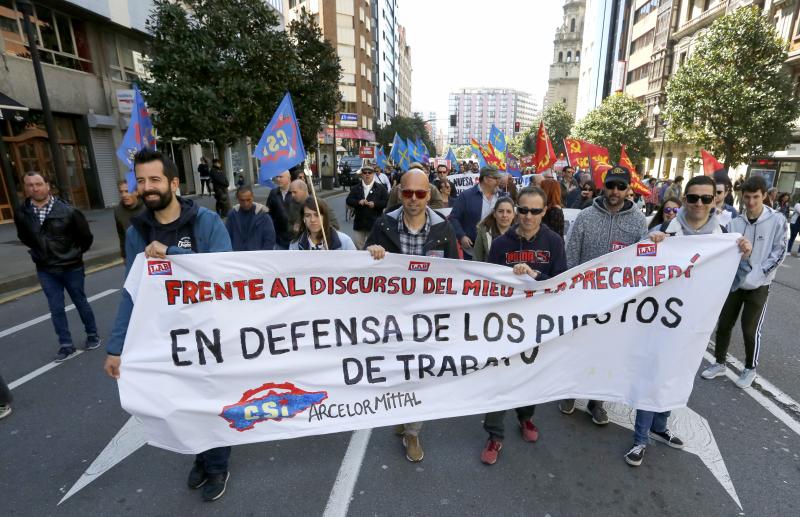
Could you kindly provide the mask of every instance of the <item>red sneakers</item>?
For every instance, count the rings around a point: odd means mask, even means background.
[[[523,440],[530,442],[536,442],[539,437],[539,432],[537,427],[529,420],[519,422],[521,429]]]
[[[498,454],[502,448],[502,442],[490,439],[489,439],[486,446],[481,453],[481,461],[487,465],[491,465],[495,464],[498,458]]]

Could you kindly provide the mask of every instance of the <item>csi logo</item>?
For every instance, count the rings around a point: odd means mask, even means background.
[[[641,243],[637,245],[637,256],[657,256],[657,243]]]
[[[148,275],[172,275],[171,262],[164,260],[148,260]]]
[[[419,271],[426,272],[429,270],[430,262],[410,261],[408,271]]]

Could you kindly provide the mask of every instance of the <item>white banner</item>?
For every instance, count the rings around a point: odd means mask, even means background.
[[[659,411],[685,406],[704,351],[739,261],[735,234],[696,237],[673,237],[660,244],[641,243],[586,263],[551,280],[538,282],[498,265],[395,254],[376,262],[364,251],[304,252],[274,251],[173,256],[168,260],[148,260],[139,254],[125,285],[135,303],[124,348],[119,385],[122,407],[143,422],[150,444],[185,454],[217,447],[473,414],[568,398],[588,398],[622,402],[638,408]],[[520,251],[512,260],[546,260],[545,252]]]

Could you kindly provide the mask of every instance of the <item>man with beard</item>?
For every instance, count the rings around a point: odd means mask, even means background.
[[[175,194],[179,184],[177,167],[169,158],[156,151],[143,149],[135,156],[134,165],[138,191],[147,208],[143,213],[131,220],[131,225],[126,234],[126,275],[130,269],[137,254],[144,252],[147,258],[165,259],[170,255],[232,251],[231,242],[227,231],[218,215],[186,198],[178,198]],[[205,485],[202,494],[204,501],[214,501],[223,495],[229,477],[228,464],[231,447],[219,447],[198,454],[188,479],[188,487],[195,489]],[[133,301],[129,293],[123,289],[122,297],[110,339],[107,346],[107,356],[104,368],[107,374],[116,379],[120,377],[121,355],[133,308]]]
[[[648,233],[646,218],[633,202],[626,199],[631,177],[630,173],[626,168],[616,165],[608,171],[605,178],[603,195],[595,199],[591,206],[581,211],[571,226],[566,241],[567,269],[571,268],[635,243],[647,237]],[[609,420],[602,401],[590,400],[588,406],[593,422],[598,425],[606,425]],[[571,414],[574,410],[574,399],[570,399],[559,402],[559,408],[563,414]]]
[[[74,356],[75,350],[66,315],[64,290],[69,294],[83,322],[86,334],[85,350],[97,349],[100,343],[94,314],[84,291],[85,272],[83,262],[83,255],[91,246],[94,237],[82,212],[50,194],[50,182],[42,173],[28,171],[23,178],[27,199],[16,211],[14,219],[19,240],[28,247],[43,291],[47,299],[52,321],[59,341],[59,349],[53,361],[62,362]]]

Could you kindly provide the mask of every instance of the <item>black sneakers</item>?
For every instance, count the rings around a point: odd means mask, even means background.
[[[227,482],[230,476],[230,471],[218,474],[207,474],[207,481],[202,491],[202,496],[204,501],[209,502],[219,499],[224,493],[226,489]]]
[[[654,440],[664,443],[673,448],[680,449],[684,448],[684,443],[668,429],[663,432],[656,432],[651,430],[650,434]]]
[[[54,362],[59,363],[63,362],[75,356],[76,355],[76,351],[74,347],[68,347],[62,346],[57,353],[54,358]]]
[[[199,463],[195,462],[189,474],[187,482],[188,487],[192,489],[197,489],[203,486],[208,481],[208,476],[205,471],[203,466]]]
[[[642,462],[646,447],[645,445],[634,445],[625,456],[626,463],[632,466],[640,466]]]

